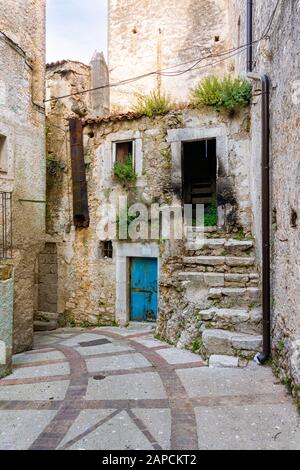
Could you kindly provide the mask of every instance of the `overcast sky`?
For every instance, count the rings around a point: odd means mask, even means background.
[[[102,51],[106,54],[107,34],[107,0],[47,0],[47,63],[64,59],[78,60],[85,63],[89,63],[95,49]]]

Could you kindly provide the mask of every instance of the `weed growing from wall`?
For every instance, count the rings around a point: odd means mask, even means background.
[[[197,108],[201,109],[205,107],[213,107],[219,112],[225,112],[230,115],[233,115],[241,109],[246,107],[250,104],[252,95],[252,86],[246,79],[240,78],[234,78],[227,76],[220,78],[215,76],[211,76],[204,79],[192,90],[191,99],[193,105]]]
[[[129,154],[127,159],[124,163],[120,162],[116,162],[114,166],[114,175],[116,179],[120,182],[124,184],[137,181],[136,180],[136,176],[133,164],[133,160],[131,155]]]
[[[137,102],[133,109],[134,112],[151,118],[158,115],[164,115],[168,113],[171,109],[172,105],[171,101],[167,95],[161,93],[153,90],[150,94],[146,95],[140,95],[137,100]]]

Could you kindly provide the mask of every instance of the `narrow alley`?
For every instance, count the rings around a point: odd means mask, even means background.
[[[151,325],[133,325],[128,328],[61,329],[51,333],[36,333],[34,350],[14,356],[14,373],[0,382],[0,434],[1,449],[66,450],[121,450],[240,449],[300,449],[300,437],[299,416],[293,401],[284,387],[277,382],[269,368],[250,363],[247,368],[208,368],[198,355],[172,347],[154,338]]]

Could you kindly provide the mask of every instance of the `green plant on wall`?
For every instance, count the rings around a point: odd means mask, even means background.
[[[216,203],[211,203],[205,211],[204,218],[204,226],[207,227],[213,227],[217,225],[218,221],[217,207]]]
[[[124,163],[120,162],[116,162],[114,166],[114,177],[122,183],[125,184],[129,182],[135,182],[136,180],[136,176],[134,168],[133,163],[132,155],[129,154],[125,162]]]
[[[157,115],[164,115],[168,113],[172,108],[172,104],[170,99],[166,94],[162,94],[158,91],[153,91],[146,95],[140,95],[137,100],[137,102],[133,109],[134,112],[151,118]]]
[[[252,86],[247,80],[240,77],[234,78],[228,75],[222,78],[219,78],[215,76],[211,76],[203,79],[192,91],[191,97],[192,103],[196,108],[212,107],[220,112],[223,111],[231,115],[246,107],[250,104],[252,95]]]

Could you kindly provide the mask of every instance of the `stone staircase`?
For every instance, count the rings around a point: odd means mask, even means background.
[[[259,285],[259,275],[257,271],[254,249],[254,242],[250,240],[237,240],[214,233],[211,237],[203,241],[190,241],[185,244],[185,253],[183,259],[183,270],[177,274],[179,281],[188,301],[193,303],[197,309],[197,314],[202,334],[202,351],[207,356],[218,355],[235,356],[246,359],[252,359],[262,348],[262,326],[261,293]]]

